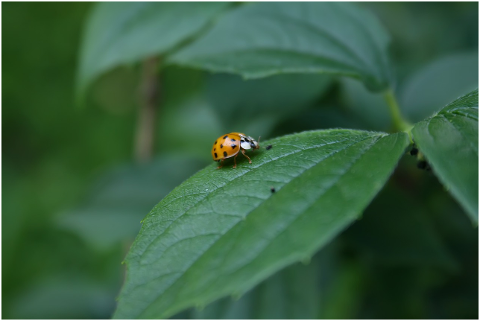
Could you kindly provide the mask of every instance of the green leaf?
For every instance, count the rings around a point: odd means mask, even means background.
[[[438,113],[432,117],[416,124],[412,130],[415,142],[432,166],[433,170],[448,190],[459,202],[474,222],[478,222],[478,89],[468,94],[459,98],[445,107]]]
[[[392,127],[392,118],[389,112],[389,108],[382,93],[374,93],[369,91],[356,80],[346,78],[341,81],[342,87],[341,98],[346,104],[346,108],[351,117],[356,120],[361,121],[364,126],[360,129],[366,129],[380,131],[389,131]]]
[[[224,126],[224,133],[233,128],[242,128],[242,131],[253,137],[267,136],[275,125],[281,120],[285,120],[311,106],[315,100],[325,93],[331,83],[331,78],[325,75],[307,74],[285,74],[261,79],[249,80],[244,80],[238,76],[225,74],[214,74],[209,77],[207,83],[207,96]]]
[[[437,111],[439,106],[444,106],[459,97],[468,93],[478,87],[478,53],[462,53],[449,56],[436,60],[424,68],[420,70],[409,79],[403,87],[399,95],[400,104],[403,112],[408,119],[413,122],[420,121],[432,115]]]
[[[88,20],[82,45],[81,50],[77,89],[78,94],[82,95],[91,81],[100,74],[119,65],[133,63],[150,56],[163,54],[199,32],[203,28],[207,25],[210,20],[229,4],[218,2],[203,3],[199,2],[193,3],[167,2],[163,3],[149,2],[107,2],[97,4]]]
[[[386,181],[409,142],[408,135],[401,133],[390,135],[380,133],[337,129],[306,132],[282,137],[263,143],[274,146],[268,150],[263,149],[251,153],[252,165],[242,157],[237,160],[238,166],[234,170],[229,162],[220,171],[212,164],[192,177],[174,190],[157,205],[144,220],[142,228],[127,256],[127,277],[121,292],[115,318],[165,318],[190,306],[202,306],[229,294],[240,295],[273,273],[294,262],[307,260],[321,247],[357,218]]]
[[[389,39],[387,34],[376,18],[368,12],[350,3],[276,3],[270,2],[245,5],[225,15],[210,31],[190,45],[170,57],[170,61],[178,64],[205,69],[216,72],[226,72],[239,74],[246,78],[259,78],[281,73],[325,73],[348,76],[360,79],[372,90],[381,90],[386,88],[390,81],[390,70],[386,51]]]
[[[154,206],[158,200],[168,194],[173,188],[200,168],[204,162],[178,155],[174,156],[170,155],[158,158],[148,164],[134,165],[125,165],[115,169],[103,175],[92,189],[90,195],[84,204],[77,208],[69,210],[57,218],[57,224],[62,228],[71,231],[76,234],[92,247],[101,250],[105,250],[127,241],[131,242],[140,229],[140,222],[146,212]]]

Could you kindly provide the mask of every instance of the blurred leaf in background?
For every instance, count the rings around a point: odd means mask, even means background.
[[[273,3],[251,3],[228,13],[206,34],[172,55],[168,60],[174,63],[215,72],[227,72],[241,75],[245,78],[259,78],[284,73],[322,73],[347,76],[359,79],[370,89],[379,91],[385,89],[390,84],[390,65],[385,51],[390,38],[376,18],[367,11],[351,3],[331,3],[323,2],[298,4],[285,2]]]
[[[443,107],[457,98],[466,94],[472,91],[478,87],[478,52],[466,52],[440,58],[427,65],[411,76],[405,83],[400,91],[400,103],[403,108],[406,117],[413,122],[420,121],[432,115],[439,110],[439,106]]]
[[[313,129],[336,127],[387,131],[392,127],[381,94],[369,92],[359,80],[312,74],[280,75],[254,80],[242,80],[239,76],[188,68],[190,64],[215,63],[215,70],[230,71],[222,63],[245,63],[249,61],[216,56],[198,60],[193,51],[215,33],[226,36],[225,47],[240,39],[282,42],[284,35],[267,28],[269,21],[278,21],[278,11],[264,19],[256,10],[268,4],[70,3],[2,3],[2,135],[2,227],[2,318],[110,318],[124,277],[123,260],[143,218],[153,206],[180,183],[210,162],[210,148],[215,138],[227,131],[239,130],[263,139]],[[387,187],[366,209],[362,218],[307,262],[290,266],[267,279],[240,298],[224,298],[205,307],[191,308],[176,315],[185,318],[265,317],[380,318],[478,318],[478,231],[433,174],[415,169],[415,159],[405,157]],[[410,121],[422,120],[478,84],[478,3],[358,3],[359,13],[380,22],[389,39],[379,35],[379,50],[385,53],[390,42],[391,62],[378,65],[374,75],[364,74],[359,63],[351,71],[374,87],[390,81],[398,97],[403,112]],[[132,161],[141,75],[139,64],[144,57],[159,54],[175,56],[182,65],[161,66],[158,71],[161,96],[155,132],[155,158],[142,166]],[[310,30],[293,12],[284,12],[291,35]],[[74,106],[78,81],[89,87],[81,111]],[[241,29],[234,23],[239,16],[253,20]],[[350,45],[360,50],[365,38],[360,36]],[[304,37],[305,42],[292,49],[309,48],[312,38]],[[359,57],[346,54],[347,58],[358,62]],[[281,63],[284,55],[269,61]],[[261,34],[255,26],[266,26]],[[284,302],[281,309],[276,309],[277,302]]]
[[[131,165],[125,165],[105,174],[96,185],[92,186],[91,194],[82,206],[68,211],[58,218],[58,223],[61,227],[78,235],[90,246],[99,250],[105,250],[123,243],[126,248],[138,232],[140,227],[140,222],[147,212],[156,204],[157,200],[162,198],[169,193],[171,189],[187,178],[206,163],[190,158],[174,155],[161,157],[147,164]]]
[[[93,79],[101,73],[119,65],[132,64],[150,56],[164,53],[190,37],[206,26],[209,21],[229,4],[225,2],[195,3],[172,2],[168,3],[142,2],[98,3],[89,18],[82,46],[78,80],[79,95],[85,95],[86,88]]]
[[[263,136],[267,139],[273,127],[280,121],[285,120],[310,106],[327,91],[331,82],[331,78],[324,75],[294,74],[283,74],[256,80],[246,81],[237,76],[222,74],[215,74],[208,77],[206,91],[209,100],[220,118],[223,132],[234,131],[236,127],[254,137]]]

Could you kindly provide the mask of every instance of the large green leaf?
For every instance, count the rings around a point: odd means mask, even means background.
[[[257,78],[282,73],[326,73],[350,76],[363,80],[370,89],[382,90],[389,84],[390,72],[386,51],[389,40],[387,33],[373,15],[351,3],[296,3],[290,2],[249,4],[227,14],[205,35],[172,56],[171,61],[180,64],[209,70],[236,73],[248,78]]]
[[[162,54],[199,32],[217,14],[228,5],[228,3],[216,2],[203,3],[199,2],[194,3],[168,2],[163,3],[151,2],[105,2],[96,5],[88,21],[81,49],[80,64],[78,78],[77,90],[81,95],[92,80],[101,73],[118,65],[135,62],[149,56]]]
[[[254,80],[244,80],[237,75],[221,74],[215,74],[208,77],[206,89],[209,101],[216,110],[226,133],[231,128],[239,128],[253,137],[262,136],[266,137],[280,120],[290,119],[292,115],[297,114],[311,106],[314,101],[327,91],[331,82],[331,78],[325,75],[307,74],[285,74]]]
[[[431,164],[434,171],[449,191],[460,203],[474,221],[478,222],[478,89],[468,94],[459,98],[445,107],[438,113],[432,117],[416,124],[412,130],[415,142]]]
[[[231,163],[218,170],[215,163],[196,174],[173,191],[158,204],[143,221],[143,226],[127,256],[127,277],[121,293],[115,318],[165,318],[189,306],[203,306],[216,299],[229,294],[240,295],[270,275],[289,264],[309,258],[322,246],[358,217],[386,181],[409,142],[406,133],[388,134],[348,130],[327,130],[306,132],[277,138],[264,143],[274,146],[268,150],[263,149],[252,153],[252,164],[239,157],[237,169],[232,169]]]
[[[392,129],[392,119],[389,112],[389,108],[382,93],[374,93],[369,91],[357,81],[353,79],[346,78],[341,81],[342,87],[341,98],[346,104],[346,110],[351,115],[349,116],[362,123],[363,127],[359,129],[366,129],[380,131],[388,131]]]

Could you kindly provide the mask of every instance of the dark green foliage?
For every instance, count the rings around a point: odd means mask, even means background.
[[[409,319],[478,319],[478,3],[275,3],[2,3],[2,116],[3,120],[2,199],[2,318],[146,318]],[[158,68],[149,71],[158,75],[153,157],[144,163],[134,162],[135,136],[142,124],[138,107],[145,102],[145,59],[158,57]],[[261,150],[249,151],[252,163],[239,154],[236,170],[231,159],[218,171],[209,151],[216,137],[231,131],[240,131],[260,139]]]
[[[446,187],[460,202],[475,223],[478,221],[478,89],[449,104],[432,117],[415,125],[412,131],[415,142],[431,163],[435,172]]]
[[[345,130],[327,130],[286,136],[266,142],[276,145],[275,150],[257,153],[254,165],[242,160],[235,172],[227,165],[218,171],[214,163],[184,182],[155,207],[143,221],[143,227],[126,260],[129,277],[119,298],[119,308],[116,313],[116,318],[164,318],[188,306],[203,306],[222,295],[243,293],[268,274],[296,261],[309,259],[315,251],[356,218],[384,183],[408,144],[408,137],[405,133],[389,135]],[[278,191],[272,196],[269,186],[274,183]],[[373,172],[367,169],[371,166],[377,169]]]

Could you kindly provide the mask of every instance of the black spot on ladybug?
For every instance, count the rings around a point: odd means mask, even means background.
[[[230,140],[233,142],[237,141],[233,138]]]
[[[227,152],[225,150],[223,153],[224,157],[227,157]]]
[[[220,148],[223,148],[223,144],[222,145],[221,143]]]
[[[214,153],[215,158],[219,158],[218,157],[217,153]]]
[[[217,141],[215,141],[214,145],[218,144],[217,143]]]
[[[267,147],[266,145],[266,150],[270,150],[272,147],[272,145],[268,145]]]
[[[271,193],[275,193],[276,191],[277,190],[273,187],[270,188],[271,192]]]
[[[216,151],[216,148],[214,148],[214,151]]]
[[[232,149],[233,149],[237,147],[237,145],[233,144],[231,145]]]
[[[414,147],[414,149],[413,147],[410,151],[410,155],[414,156],[418,154],[418,149]]]
[[[228,135],[227,135],[223,137],[223,139],[227,139],[228,137]]]

